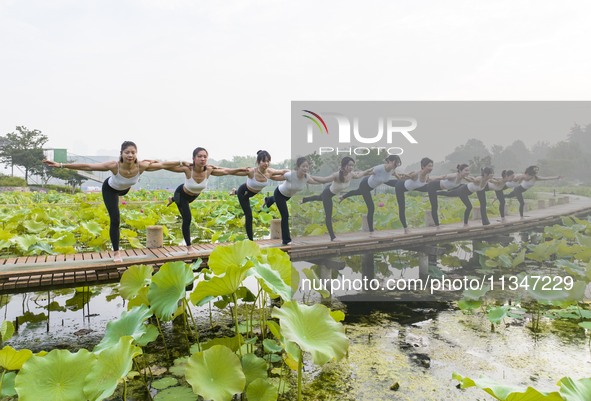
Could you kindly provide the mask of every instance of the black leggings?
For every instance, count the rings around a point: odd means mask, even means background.
[[[114,252],[119,250],[120,234],[120,221],[119,200],[119,196],[124,196],[129,192],[130,188],[120,191],[113,188],[108,184],[108,179],[103,182],[102,189],[102,196],[110,218],[110,225],[109,232]]]
[[[276,204],[281,216],[281,223],[282,243],[286,245],[291,242],[291,239],[289,227],[289,212],[287,202],[290,198],[285,196],[279,190],[276,186],[273,196],[267,197],[265,199],[265,207],[271,207],[275,202]]]
[[[333,204],[332,199],[335,195],[330,190],[330,185],[326,186],[322,193],[319,195],[312,196],[303,198],[301,203],[305,203],[313,201],[322,201],[324,206],[325,214],[325,223],[329,234],[332,241],[336,238],[333,228],[332,223],[332,218]]]
[[[519,209],[520,217],[524,217],[524,211],[525,201],[523,197],[523,192],[527,191],[522,186],[518,186],[514,188],[512,192],[504,196],[507,198],[515,197],[519,202]]]
[[[191,246],[190,224],[191,226],[192,217],[190,208],[190,204],[200,195],[193,196],[186,193],[183,189],[184,184],[180,184],[176,189],[172,198],[178,209],[181,215],[182,219],[182,234],[184,239],[187,246]]]
[[[499,211],[501,218],[505,218],[505,203],[506,205],[505,196],[503,190],[494,190],[496,197],[499,202]]]
[[[468,224],[472,207],[471,200],[470,202],[469,196],[472,192],[468,188],[468,187],[465,183],[459,187],[453,190],[447,191],[438,191],[437,195],[443,196],[454,197],[459,197],[462,201],[466,207],[464,214],[464,224]],[[481,217],[483,225],[489,225],[490,223],[487,216],[486,205],[486,197],[484,191],[477,191],[477,195],[480,202],[480,207]]]
[[[365,176],[362,180],[360,184],[358,189],[350,191],[344,194],[340,199],[345,199],[352,196],[356,196],[361,195],[363,198],[367,207],[367,220],[370,233],[374,231],[373,220],[375,207],[371,193],[372,189],[368,183],[369,177]]]
[[[242,184],[237,190],[237,194],[240,205],[244,213],[245,217],[245,228],[247,235],[250,240],[253,240],[253,219],[252,210],[250,204],[250,198],[258,194],[251,191],[247,188],[246,184]]]
[[[405,213],[405,192],[408,192],[404,184],[406,180],[398,180],[395,184],[395,191],[398,205],[399,213],[399,218],[404,228],[407,228],[407,225]],[[412,190],[423,192],[427,191],[426,185]]]

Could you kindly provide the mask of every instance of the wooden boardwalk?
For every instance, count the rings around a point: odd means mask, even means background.
[[[572,196],[562,197],[564,203],[527,212],[525,218],[521,219],[517,216],[509,216],[504,224],[494,219],[489,226],[482,226],[480,221],[472,221],[470,227],[465,227],[460,223],[446,225],[437,230],[433,226],[414,229],[407,235],[400,229],[375,232],[371,237],[368,232],[358,232],[338,234],[338,241],[331,242],[327,236],[305,237],[298,238],[289,246],[282,246],[280,240],[260,240],[256,242],[262,247],[278,247],[289,253],[293,261],[316,261],[344,255],[400,249],[419,249],[424,246],[451,241],[481,239],[490,238],[511,232],[527,230],[560,222],[563,216],[576,215],[582,216],[591,213],[591,198]],[[211,252],[218,244],[196,244],[197,253],[187,255],[183,247],[170,246],[161,248],[123,250],[123,262],[114,263],[110,252],[57,255],[28,256],[0,259],[0,294],[46,290],[58,288],[114,282],[118,281],[127,267],[137,264],[146,264],[159,266],[166,262],[175,261],[191,262],[200,257],[206,263]]]

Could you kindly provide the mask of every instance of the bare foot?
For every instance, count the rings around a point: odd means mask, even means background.
[[[340,242],[340,240],[339,239],[335,237],[336,238],[331,238],[331,242]]]
[[[464,224],[463,227],[466,228],[470,227],[469,224]]]
[[[375,232],[376,231],[370,231],[369,233],[369,237],[372,238],[376,237],[377,236]]]
[[[404,234],[408,234],[412,232],[411,231],[409,228],[405,227],[404,230]]]
[[[501,218],[501,223],[506,223],[506,218],[504,217]]]
[[[437,225],[436,227],[435,225],[435,228],[438,232],[441,228],[441,226]]]
[[[190,245],[186,247],[186,250],[187,254],[193,254],[197,252],[197,250],[193,247]]]
[[[168,202],[166,206],[168,207],[169,206],[173,203],[174,203],[174,199],[171,197],[169,197],[168,200]]]
[[[113,261],[117,263],[118,263],[123,261],[122,257],[120,253],[120,251],[114,251],[113,256]]]

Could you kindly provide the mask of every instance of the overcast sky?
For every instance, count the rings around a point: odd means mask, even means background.
[[[253,154],[259,149],[267,149],[276,161],[290,157],[290,101],[296,100],[591,100],[590,3],[585,1],[481,1],[467,0],[429,1],[356,1],[194,0],[0,0],[0,136],[13,131],[18,124],[40,130],[50,138],[47,147],[67,148],[72,154],[117,156],[122,140],[136,141],[141,158],[189,159],[192,148],[206,146],[214,159]],[[542,138],[521,138],[529,145]],[[437,161],[446,155],[442,152],[431,156]]]

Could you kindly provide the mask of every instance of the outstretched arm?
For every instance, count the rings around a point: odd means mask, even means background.
[[[542,181],[553,180],[558,180],[562,178],[561,176],[550,176],[546,177],[536,176],[536,180]]]
[[[318,183],[321,184],[332,182],[338,175],[338,173],[334,173],[329,176],[323,177],[313,176],[309,177]]]
[[[56,167],[69,169],[73,170],[88,171],[110,171],[114,172],[117,165],[117,161],[111,161],[99,163],[60,163],[53,161],[47,160],[43,160],[44,164],[50,167]]]
[[[211,175],[216,176],[232,175],[237,176],[247,176],[250,170],[248,167],[236,168],[227,168],[215,166],[211,166],[212,169],[210,173]]]
[[[373,168],[369,168],[369,169],[362,171],[356,171],[352,172],[352,178],[355,179],[373,174]]]
[[[155,171],[163,169],[174,172],[185,172],[190,165],[190,163],[182,161],[166,161],[148,160],[144,160],[140,162],[141,168],[145,171]]]

